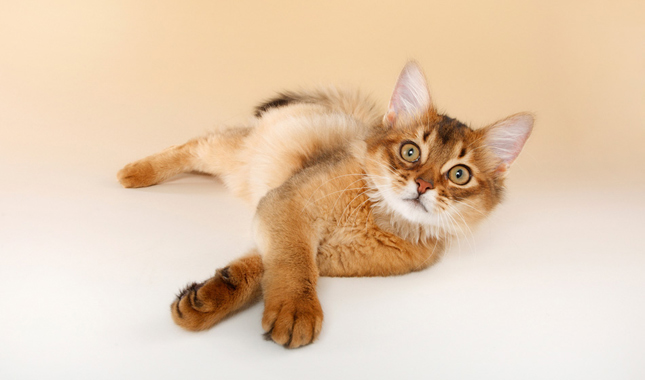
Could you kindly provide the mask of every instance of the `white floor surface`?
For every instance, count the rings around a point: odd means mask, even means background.
[[[318,290],[325,314],[324,330],[316,344],[292,351],[262,339],[260,303],[204,333],[185,332],[172,323],[168,307],[176,291],[188,282],[203,279],[251,246],[250,233],[251,210],[229,195],[217,179],[187,175],[155,187],[135,190],[122,189],[113,177],[121,162],[105,162],[93,172],[57,169],[55,163],[2,165],[5,178],[12,178],[0,188],[0,297],[4,306],[0,312],[0,379],[172,379],[203,378],[328,379],[332,378],[543,379],[645,379],[645,253],[644,225],[645,203],[642,189],[602,191],[587,188],[541,191],[511,189],[508,199],[474,235],[454,244],[440,263],[425,271],[400,277],[347,279],[322,278]]]

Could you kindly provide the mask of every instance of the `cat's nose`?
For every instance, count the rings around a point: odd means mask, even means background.
[[[418,193],[420,194],[424,194],[427,190],[431,190],[435,187],[434,186],[432,181],[428,182],[421,178],[419,178],[415,181],[418,185]]]

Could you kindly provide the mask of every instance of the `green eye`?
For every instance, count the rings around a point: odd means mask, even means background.
[[[448,174],[449,179],[454,183],[458,185],[464,185],[468,183],[471,177],[470,171],[466,166],[462,165],[456,165],[455,167],[451,168]]]
[[[419,147],[415,144],[410,142],[403,144],[400,151],[400,154],[403,159],[408,162],[413,162],[417,161],[420,155],[420,151]]]

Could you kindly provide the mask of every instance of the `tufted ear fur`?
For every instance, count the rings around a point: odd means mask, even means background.
[[[518,113],[485,128],[485,143],[500,161],[497,171],[502,172],[506,172],[515,159],[517,158],[530,135],[533,127],[534,117],[528,113]]]
[[[413,118],[429,111],[432,107],[432,103],[425,77],[417,63],[410,61],[406,65],[400,74],[392,94],[387,113],[384,118],[384,123],[389,126],[394,126],[399,121]]]

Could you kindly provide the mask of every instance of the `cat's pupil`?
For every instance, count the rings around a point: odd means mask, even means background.
[[[409,149],[407,153],[408,157],[412,157],[414,154],[414,149],[412,148],[410,149]]]
[[[464,170],[460,169],[456,171],[455,176],[458,180],[459,179],[463,176],[463,171]]]

